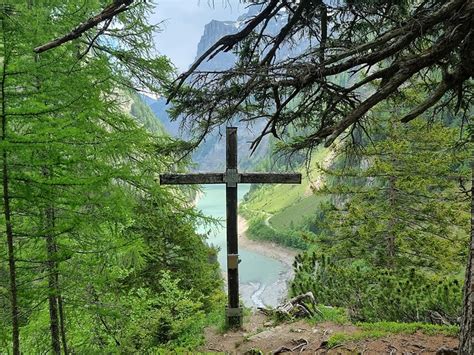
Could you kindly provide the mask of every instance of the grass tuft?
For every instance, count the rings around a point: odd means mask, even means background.
[[[333,322],[339,324],[346,324],[351,323],[346,309],[337,307],[331,307],[322,305],[318,305],[317,308],[320,313],[316,314],[316,316],[309,321],[313,323],[329,322]]]
[[[367,339],[376,339],[391,335],[392,334],[413,334],[419,331],[428,335],[435,335],[439,334],[456,337],[459,331],[459,326],[450,326],[430,324],[416,322],[416,323],[379,322],[375,323],[359,323],[355,324],[362,330],[358,332],[350,334],[342,333],[334,333],[328,340],[328,347],[331,348],[350,342],[355,342]]]

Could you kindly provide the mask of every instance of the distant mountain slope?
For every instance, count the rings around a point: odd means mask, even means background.
[[[154,99],[148,96],[144,95],[140,95],[142,99],[149,107],[157,120],[159,120],[169,134],[175,137],[179,136],[179,121],[171,121],[170,117],[166,111],[169,107],[166,103],[167,99],[163,98]]]
[[[167,128],[160,119],[158,119],[154,112],[150,107],[145,101],[144,97],[134,92],[133,92],[129,94],[130,96],[130,100],[129,113],[141,124],[150,131],[157,134],[164,135],[169,135],[169,132]]]
[[[225,125],[214,129],[200,145],[193,155],[193,160],[196,165],[195,170],[203,171],[222,170],[225,166]],[[247,124],[235,121],[233,125],[239,128],[238,133],[239,145],[238,149],[239,155],[239,168],[242,170],[248,170],[255,166],[268,151],[268,142],[264,139],[254,154],[250,154],[250,144],[256,137],[266,122],[263,121],[247,128]],[[213,20],[205,26],[203,34],[197,47],[196,57],[198,57],[223,36],[234,33],[243,25],[244,21],[254,14],[257,10],[255,6],[248,9],[248,12],[240,17],[237,21],[219,21]],[[171,135],[185,139],[190,136],[190,132],[184,132],[180,131],[180,121],[171,121],[166,110],[170,108],[167,107],[165,98],[154,99],[143,95],[143,100],[147,103],[155,115]],[[198,68],[204,70],[222,70],[230,67],[236,62],[237,58],[235,54],[231,52],[218,54],[213,60],[205,62]]]
[[[245,216],[260,219],[263,217],[267,226],[276,230],[282,231],[292,229],[299,227],[304,223],[306,218],[315,215],[319,209],[319,204],[324,200],[324,196],[313,194],[325,184],[323,178],[318,168],[318,164],[328,167],[333,162],[333,155],[330,149],[324,148],[320,148],[313,153],[311,160],[311,164],[309,168],[301,168],[300,170],[303,175],[302,183],[299,185],[285,185],[281,184],[271,185],[263,185],[253,188],[241,205],[241,208]]]
[[[200,145],[193,155],[193,159],[196,164],[196,170],[205,171],[223,169],[225,165],[225,133],[225,127],[221,126],[213,130]],[[236,119],[230,124],[239,128],[239,169],[244,170],[249,170],[255,167],[269,152],[268,139],[264,139],[254,154],[250,154],[250,144],[264,128],[265,120],[253,123],[252,127],[248,127],[245,122],[240,122]],[[196,58],[200,57],[204,52],[223,36],[235,33],[244,27],[248,20],[259,12],[261,5],[255,5],[247,8],[247,12],[239,17],[236,21],[221,21],[213,20],[206,25],[197,47]],[[171,135],[185,139],[190,136],[190,132],[180,132],[180,121],[171,121],[166,111],[168,109],[165,98],[154,99],[144,96],[145,101]],[[231,51],[220,53],[210,61],[204,61],[197,70],[223,70],[231,67],[237,60],[236,54]],[[300,51],[308,46],[308,42],[303,39],[297,43],[286,45],[279,52],[282,59],[291,52]],[[285,21],[287,14],[283,11],[278,18],[269,22],[266,28],[266,33],[275,33],[280,30]]]
[[[239,21],[222,21],[212,20],[211,22],[205,25],[203,34],[198,44],[196,58],[200,57],[203,53],[222,37],[226,35],[233,34],[239,30]],[[236,62],[237,56],[232,52],[221,52],[210,61],[204,61],[199,67],[200,70],[221,70],[229,68]]]

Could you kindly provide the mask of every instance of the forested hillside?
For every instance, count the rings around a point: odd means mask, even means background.
[[[349,309],[354,319],[366,321],[419,321],[443,324],[456,323],[462,308],[462,285],[469,234],[470,203],[466,196],[459,192],[459,181],[468,181],[470,177],[469,152],[457,149],[452,144],[460,132],[440,122],[429,126],[417,121],[403,128],[393,121],[390,113],[379,111],[373,114],[383,117],[372,131],[373,140],[362,148],[359,155],[337,161],[323,172],[327,175],[327,184],[317,193],[328,197],[320,207],[320,212],[308,221],[307,227],[310,232],[311,246],[295,262],[296,276],[292,286],[294,294],[309,289],[323,302]],[[322,290],[319,285],[323,279],[328,281]]]
[[[184,162],[177,166],[169,146],[172,142],[157,119],[131,88],[137,85],[158,91],[160,81],[171,75],[171,66],[166,58],[147,56],[152,28],[143,21],[148,6],[143,3],[116,24],[128,28],[120,31],[110,27],[104,40],[90,42],[91,37],[40,55],[34,53],[33,48],[63,33],[101,8],[100,2],[78,3],[74,1],[32,2],[11,1],[1,4],[0,81],[2,172],[2,241],[0,251],[0,352],[17,354],[138,352],[167,347],[191,346],[199,342],[198,331],[205,322],[204,312],[211,313],[219,300],[221,282],[216,265],[207,261],[214,252],[195,231],[200,218],[190,206],[187,196],[182,191],[161,188],[156,182],[159,173],[171,169],[185,169]],[[126,50],[132,44],[137,44],[134,55]]]

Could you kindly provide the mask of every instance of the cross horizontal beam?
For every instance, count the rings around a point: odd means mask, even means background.
[[[240,173],[240,183],[269,183],[290,184],[300,184],[303,176],[299,173]]]
[[[160,184],[169,185],[194,184],[222,184],[226,183],[226,173],[192,173],[190,174],[166,174],[160,175]],[[298,173],[239,173],[239,183],[269,183],[292,184],[301,184],[302,175]]]
[[[224,179],[225,173],[193,173],[189,174],[164,174],[160,175],[160,184],[170,185],[191,184],[220,184],[224,183]]]

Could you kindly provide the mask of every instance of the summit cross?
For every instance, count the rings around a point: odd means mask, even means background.
[[[179,174],[166,174],[160,175],[160,185],[208,184],[226,184],[226,215],[227,257],[228,295],[228,304],[226,310],[226,322],[229,327],[240,327],[242,324],[242,308],[239,303],[239,291],[238,268],[239,261],[238,250],[238,202],[237,187],[239,183],[258,183],[301,184],[301,174],[297,173],[239,173],[237,166],[237,128],[229,126],[226,130],[226,171],[223,173],[201,173]]]

